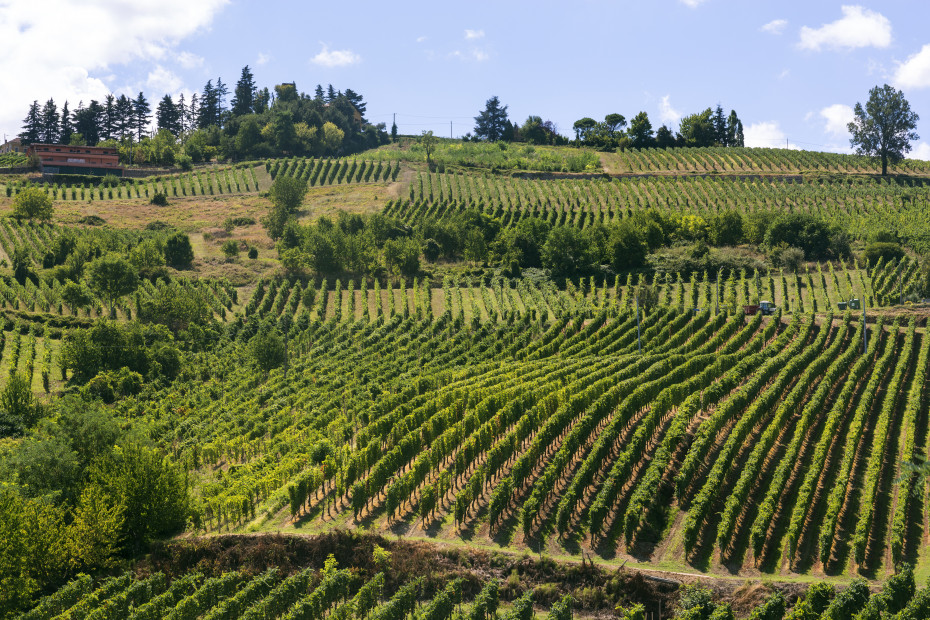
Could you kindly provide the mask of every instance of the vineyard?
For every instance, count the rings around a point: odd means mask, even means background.
[[[659,177],[624,179],[568,179],[546,180],[449,173],[419,173],[410,186],[407,197],[388,203],[385,213],[409,223],[430,219],[444,219],[466,210],[476,210],[499,219],[503,227],[514,226],[524,217],[540,218],[555,226],[570,225],[583,228],[628,217],[639,211],[653,209],[667,216],[695,215],[707,217],[729,209],[744,214],[784,211],[810,213],[832,223],[840,224],[853,235],[864,238],[877,229],[892,232],[920,252],[930,249],[930,239],[924,225],[925,214],[930,205],[930,186],[915,178],[903,181],[841,177],[809,178],[791,176],[775,178]]]
[[[28,618],[459,618],[523,620],[613,614],[619,594],[646,586],[629,581],[596,604],[580,574],[596,565],[633,568],[784,583],[825,579],[843,591],[798,589],[746,600],[739,612],[765,618],[805,605],[818,611],[788,617],[926,617],[930,591],[914,586],[930,575],[930,480],[915,473],[930,449],[930,311],[926,308],[929,192],[926,162],[903,161],[892,179],[876,178],[872,160],[830,154],[733,148],[630,151],[603,155],[605,174],[568,174],[575,150],[526,151],[528,174],[505,174],[489,145],[442,145],[431,168],[420,164],[418,146],[405,142],[346,158],[290,158],[213,166],[141,179],[43,185],[62,216],[47,223],[0,219],[0,384],[22,376],[49,417],[0,441],[1,500],[23,481],[16,459],[58,429],[57,397],[101,397],[117,437],[138,438],[188,485],[190,501],[170,543],[154,536],[140,545],[172,545],[174,569],[134,550],[107,564],[71,564],[54,585],[33,587]],[[316,536],[358,536],[501,555],[544,566],[550,556],[582,563],[580,571],[560,565],[573,587],[525,586],[514,564],[441,573],[424,568],[397,573],[383,555],[241,566],[194,562],[192,549],[205,541],[270,538],[275,531],[294,543]],[[633,270],[602,260],[557,277],[546,261],[513,269],[490,249],[483,260],[463,251],[427,258],[428,227],[454,237],[461,222],[480,221],[501,235],[523,231],[520,221],[535,217],[593,244],[602,224],[642,220],[648,210],[670,223],[665,241]],[[745,227],[783,212],[813,215],[848,232],[847,251],[787,265],[758,240],[715,245],[737,257],[729,262],[675,262],[673,252],[704,242],[678,233],[727,212],[740,213]],[[262,229],[279,179],[300,179],[310,188],[278,235]],[[111,295],[91,277],[95,259],[123,255],[135,273],[131,292]],[[156,350],[166,354],[119,385],[116,349]],[[365,271],[346,260],[327,270],[308,258],[355,248]],[[74,344],[89,334],[126,328],[137,340]],[[168,262],[166,245],[184,237],[194,262]],[[189,206],[167,216],[148,203],[157,193]],[[416,269],[406,271],[385,257],[411,247]],[[0,189],[0,199],[11,202],[30,183],[16,179]],[[75,351],[96,351],[95,370],[85,377]],[[80,475],[104,488],[89,457]],[[67,506],[58,518],[66,529],[79,522]],[[505,162],[525,147],[495,146]],[[108,201],[105,223],[88,204]],[[868,253],[866,245],[892,246],[897,252]],[[72,501],[92,501],[79,489]]]
[[[861,156],[776,148],[702,147],[698,148],[632,149],[623,152],[601,154],[603,164],[614,174],[634,173],[663,174],[698,173],[721,174],[784,174],[819,173],[870,174],[881,172],[880,164],[873,159]],[[892,174],[925,175],[930,171],[928,162],[906,159],[889,169]]]
[[[566,290],[497,281],[486,287],[449,282],[440,290],[420,285],[403,289],[320,283],[319,288],[285,280],[261,284],[230,328],[235,340],[225,349],[199,354],[196,364],[208,381],[152,392],[141,402],[123,404],[129,417],[146,414],[158,420],[157,439],[196,474],[204,531],[225,531],[286,524],[298,527],[366,524],[387,531],[421,531],[444,537],[481,536],[508,546],[588,548],[606,556],[669,557],[695,565],[746,566],[776,572],[889,570],[898,560],[918,560],[923,488],[902,494],[893,484],[901,458],[924,453],[928,428],[914,413],[927,396],[925,369],[930,341],[914,325],[882,320],[864,330],[857,316],[796,310],[784,319],[742,315],[740,292],[756,283],[737,279],[723,285],[728,314],[712,312],[712,288],[707,282],[673,283],[658,296],[669,301],[637,314],[634,284],[598,287],[582,281]],[[267,320],[290,326],[290,362],[269,375],[236,363],[245,342]],[[182,425],[176,423],[175,411],[186,411]]]

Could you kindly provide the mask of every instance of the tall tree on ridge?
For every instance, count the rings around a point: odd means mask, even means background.
[[[727,146],[734,147],[744,147],[744,140],[743,125],[735,110],[731,110],[730,114],[727,121]]]
[[[714,139],[717,144],[721,146],[729,146],[728,141],[728,124],[721,105],[719,103],[714,110],[713,119]]]
[[[143,133],[147,128],[151,117],[151,108],[142,91],[140,91],[137,97],[133,102],[133,112],[134,124],[137,134],[138,141],[141,141]]]
[[[856,150],[857,154],[881,158],[882,176],[887,175],[888,162],[897,163],[911,150],[910,142],[918,140],[919,136],[915,130],[919,116],[911,110],[909,103],[904,97],[902,92],[885,83],[882,87],[876,86],[869,91],[869,98],[864,107],[861,103],[857,103],[854,109],[854,120],[848,124],[847,129],[852,135],[850,143]]]
[[[23,130],[19,135],[23,144],[27,145],[40,142],[41,138],[42,125],[41,112],[38,102],[35,99],[30,106],[27,115],[23,121]]]
[[[476,137],[485,139],[489,141],[496,141],[502,138],[507,120],[507,106],[501,106],[499,98],[495,95],[486,101],[486,107],[478,116],[474,117],[476,124],[474,129]]]
[[[49,144],[57,144],[59,139],[60,123],[60,116],[54,100],[50,98],[45,104],[42,109],[42,134],[41,138],[44,143]]]
[[[241,116],[253,113],[255,106],[256,87],[253,74],[247,64],[242,70],[240,78],[236,85],[232,102],[232,116]]]
[[[72,133],[73,135],[73,127],[67,100],[64,102],[61,113],[60,135],[59,137],[61,144],[70,144]]]
[[[103,140],[107,140],[113,138],[115,133],[116,119],[116,101],[114,96],[111,92],[105,98],[103,107],[104,111],[101,123],[101,136]]]
[[[133,120],[133,106],[132,101],[125,94],[121,94],[116,100],[114,121],[114,130],[119,138],[132,134],[134,125]]]

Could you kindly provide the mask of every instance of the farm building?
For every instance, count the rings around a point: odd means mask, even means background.
[[[40,169],[43,174],[66,174],[99,175],[113,174],[121,177],[123,170],[119,163],[118,149],[110,147],[97,147],[41,144],[31,144],[27,152],[31,156],[34,152],[40,160]]]

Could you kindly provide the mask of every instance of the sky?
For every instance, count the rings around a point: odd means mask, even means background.
[[[134,95],[143,90],[154,108],[161,96],[201,91],[207,80],[219,77],[232,89],[244,65],[250,66],[260,87],[293,80],[301,91],[311,93],[317,83],[360,92],[368,103],[367,118],[390,126],[395,113],[400,133],[415,134],[427,130],[457,137],[473,130],[474,118],[491,96],[498,96],[516,123],[534,114],[553,121],[568,136],[576,119],[618,112],[628,119],[645,110],[656,129],[665,122],[675,129],[681,117],[719,104],[736,111],[744,124],[747,145],[848,152],[847,128],[855,102],[865,102],[871,87],[888,83],[903,91],[913,110],[922,115],[912,156],[930,160],[930,5],[922,0],[887,0],[845,4],[828,0],[579,0],[572,2],[509,0],[357,2],[312,2],[227,0],[0,0],[0,131],[8,138],[19,132],[30,102],[54,98],[59,107],[67,99],[71,108],[110,93]]]

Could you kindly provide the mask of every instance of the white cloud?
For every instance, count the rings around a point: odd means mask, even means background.
[[[176,60],[181,67],[185,69],[192,69],[202,67],[205,61],[203,57],[191,53],[186,51],[183,51],[176,55]]]
[[[892,42],[892,30],[890,21],[881,14],[857,5],[845,5],[841,7],[843,15],[841,19],[824,25],[819,28],[802,27],[800,35],[799,48],[819,51],[824,47],[833,49],[848,50],[863,47],[887,48]]]
[[[148,74],[145,85],[149,93],[149,99],[159,99],[166,94],[173,94],[179,91],[183,84],[182,80],[175,74],[159,65]]]
[[[159,2],[114,2],[110,0],[44,0],[40,3],[32,0],[7,0],[0,3],[0,37],[4,50],[0,57],[0,131],[17,133],[30,103],[34,100],[44,101],[51,97],[61,106],[67,100],[73,110],[81,99],[86,103],[91,99],[102,100],[110,90],[102,76],[112,74],[114,66],[131,64],[149,71],[154,63],[172,59],[176,48],[182,40],[208,26],[216,14],[229,0],[163,0]]]
[[[777,121],[768,121],[764,122],[753,123],[744,129],[745,147],[765,147],[776,148],[786,143],[786,135],[781,129]]]
[[[483,30],[479,30],[465,29],[464,34],[464,38],[467,40],[471,40],[483,38],[485,34]]]
[[[701,4],[707,0],[681,0],[682,3],[691,8],[696,8]]]
[[[666,95],[662,97],[659,106],[659,119],[662,123],[670,125],[678,122],[682,116],[681,112],[673,108],[670,102],[670,95]]]
[[[921,50],[908,58],[904,63],[899,64],[894,74],[893,81],[895,85],[901,88],[923,88],[930,87],[930,44],[923,46]]]
[[[782,80],[790,76],[791,73],[789,69],[785,68],[778,76],[778,79]]]
[[[473,60],[479,62],[483,62],[490,59],[490,54],[484,50],[475,48],[465,52],[458,50],[453,51],[449,56],[463,60]]]
[[[257,66],[262,66],[268,63],[272,58],[271,54],[267,54],[260,52],[257,57],[254,63]]]
[[[361,56],[350,50],[330,50],[326,44],[322,44],[322,50],[311,59],[311,63],[321,66],[329,68],[347,66],[361,62]]]
[[[825,121],[825,131],[835,136],[843,136],[848,134],[847,125],[854,119],[854,112],[851,106],[843,104],[835,104],[821,109],[819,114]]]
[[[764,25],[760,28],[762,31],[767,32],[771,34],[780,35],[784,30],[788,23],[788,21],[784,19],[776,19]]]
[[[421,36],[416,39],[417,44],[418,43],[421,43],[427,40],[428,37],[426,36]]]
[[[930,161],[930,144],[923,142],[919,142],[906,157],[912,159],[918,159],[926,161]]]

